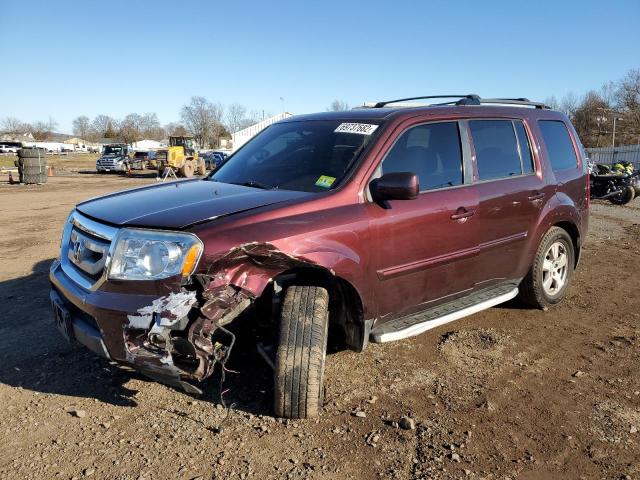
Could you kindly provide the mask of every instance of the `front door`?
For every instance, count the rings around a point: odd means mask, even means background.
[[[375,175],[397,172],[411,172],[417,174],[420,185],[420,193],[417,199],[389,201],[386,208],[373,202],[366,205],[373,239],[373,266],[371,274],[375,276],[377,313],[381,322],[430,307],[467,293],[474,286],[478,245],[478,222],[477,217],[478,199],[469,168],[464,160],[468,156],[461,140],[459,121],[420,124],[408,128],[400,135],[385,157]]]

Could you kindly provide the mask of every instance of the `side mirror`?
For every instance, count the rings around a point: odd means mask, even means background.
[[[390,200],[412,200],[418,197],[419,191],[419,181],[416,174],[409,172],[394,172],[383,175],[371,181],[369,185],[371,195],[374,201],[380,204],[385,208],[390,208],[386,202]]]

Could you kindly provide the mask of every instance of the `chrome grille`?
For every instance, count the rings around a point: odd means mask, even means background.
[[[65,273],[80,286],[89,290],[95,290],[104,282],[111,253],[112,242],[116,235],[118,230],[113,227],[99,223],[86,217],[75,210],[69,217],[63,233],[61,259],[61,264]]]
[[[98,239],[83,232],[77,227],[73,226],[70,236],[70,241],[67,256],[74,265],[85,273],[93,277],[99,276],[103,271],[110,246],[110,242]]]

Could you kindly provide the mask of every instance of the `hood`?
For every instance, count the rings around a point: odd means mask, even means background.
[[[95,219],[119,226],[133,226],[155,228],[181,229],[197,223],[289,200],[311,196],[313,193],[284,190],[267,190],[221,183],[199,179],[160,184],[111,194],[78,204],[76,208],[82,213]]]

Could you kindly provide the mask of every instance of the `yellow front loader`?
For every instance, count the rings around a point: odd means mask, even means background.
[[[156,159],[160,175],[164,174],[169,167],[178,176],[187,178],[191,177],[196,173],[203,176],[206,172],[206,166],[204,160],[198,157],[198,153],[194,147],[193,137],[185,136],[171,136],[169,140],[169,147],[158,150]]]

